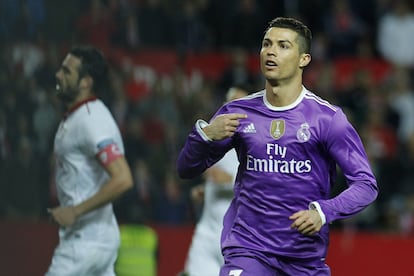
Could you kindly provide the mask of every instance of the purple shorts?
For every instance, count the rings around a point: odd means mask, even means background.
[[[225,264],[222,267],[220,271],[220,276],[258,276],[256,275],[265,276],[294,276],[298,275],[305,276],[331,276],[330,269],[323,261],[313,262],[302,262],[288,258],[280,258],[276,257],[268,259],[271,264],[266,263],[259,259],[254,257],[238,256],[226,256]]]

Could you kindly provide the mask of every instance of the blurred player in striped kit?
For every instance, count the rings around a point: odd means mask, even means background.
[[[239,164],[235,150],[229,150],[224,157],[213,166],[206,171],[205,176],[206,180],[204,184],[196,186],[192,189],[192,197],[197,201],[203,201],[203,208],[201,216],[196,226],[191,245],[188,254],[185,269],[186,275],[193,276],[205,276],[218,275],[221,267],[224,262],[220,246],[220,238],[223,225],[223,217],[228,208],[233,197],[233,185]],[[248,95],[247,91],[240,87],[231,87],[226,94],[226,103],[238,99]]]
[[[292,18],[279,17],[271,21],[265,31],[260,52],[261,71],[265,79],[265,89],[222,106],[208,123],[202,120],[197,121],[178,157],[177,168],[181,178],[191,178],[197,176],[221,159],[228,150],[235,149],[240,163],[234,186],[234,198],[224,218],[221,245],[225,262],[220,271],[221,276],[317,275],[321,276],[330,275],[330,269],[325,262],[329,241],[329,222],[354,216],[375,200],[378,193],[378,188],[360,137],[340,108],[331,104],[305,88],[302,83],[303,70],[311,60],[311,31],[301,22]],[[336,178],[337,166],[341,169],[347,181],[348,188],[331,199],[331,189]]]
[[[120,233],[111,202],[117,198],[132,186],[132,178],[129,166],[124,157],[123,142],[118,128],[109,110],[97,96],[106,78],[107,68],[106,62],[103,56],[97,49],[90,47],[75,47],[68,53],[56,75],[57,85],[57,95],[66,108],[66,113],[61,121],[56,134],[54,144],[54,153],[56,161],[56,181],[59,206],[48,210],[52,219],[59,224],[59,243],[55,251],[46,276],[68,276],[89,275],[110,276],[115,275],[114,266],[120,241]]]

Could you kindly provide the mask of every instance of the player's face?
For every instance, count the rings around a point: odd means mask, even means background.
[[[79,74],[79,70],[81,63],[80,59],[70,54],[68,54],[64,60],[60,68],[55,74],[57,84],[56,85],[57,94],[62,101],[67,102],[73,102],[79,94],[79,81],[80,83]]]
[[[310,60],[310,56],[306,54],[300,54],[298,40],[298,34],[294,31],[284,28],[277,28],[273,27],[266,32],[263,39],[260,54],[260,59],[261,69],[267,81],[271,83],[279,83],[282,81],[291,79],[302,73],[301,67],[306,66]]]

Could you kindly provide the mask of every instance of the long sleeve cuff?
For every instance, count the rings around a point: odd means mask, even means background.
[[[326,223],[326,217],[321,208],[319,203],[316,201],[314,201],[309,204],[309,209],[316,209],[320,216],[322,221],[322,225],[325,225]]]
[[[212,141],[212,139],[211,139],[206,135],[202,129],[203,128],[207,126],[208,124],[207,122],[201,119],[197,120],[195,125],[196,129],[196,130],[200,136],[201,136],[203,140],[207,142],[208,141]]]

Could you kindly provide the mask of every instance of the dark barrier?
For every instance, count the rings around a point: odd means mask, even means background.
[[[414,266],[412,266],[412,259],[414,247],[414,237],[403,237],[378,233],[342,232],[332,232],[330,249],[327,260],[331,268],[333,276],[368,276],[372,275],[381,276],[395,275],[400,276],[414,276]],[[45,273],[55,246],[58,240],[56,226],[43,222],[30,223],[26,222],[0,222],[0,275],[15,276],[25,275],[36,276],[41,276]],[[149,225],[157,232],[159,246],[158,259],[158,276],[176,276],[182,269],[192,234],[193,226],[175,226]]]

